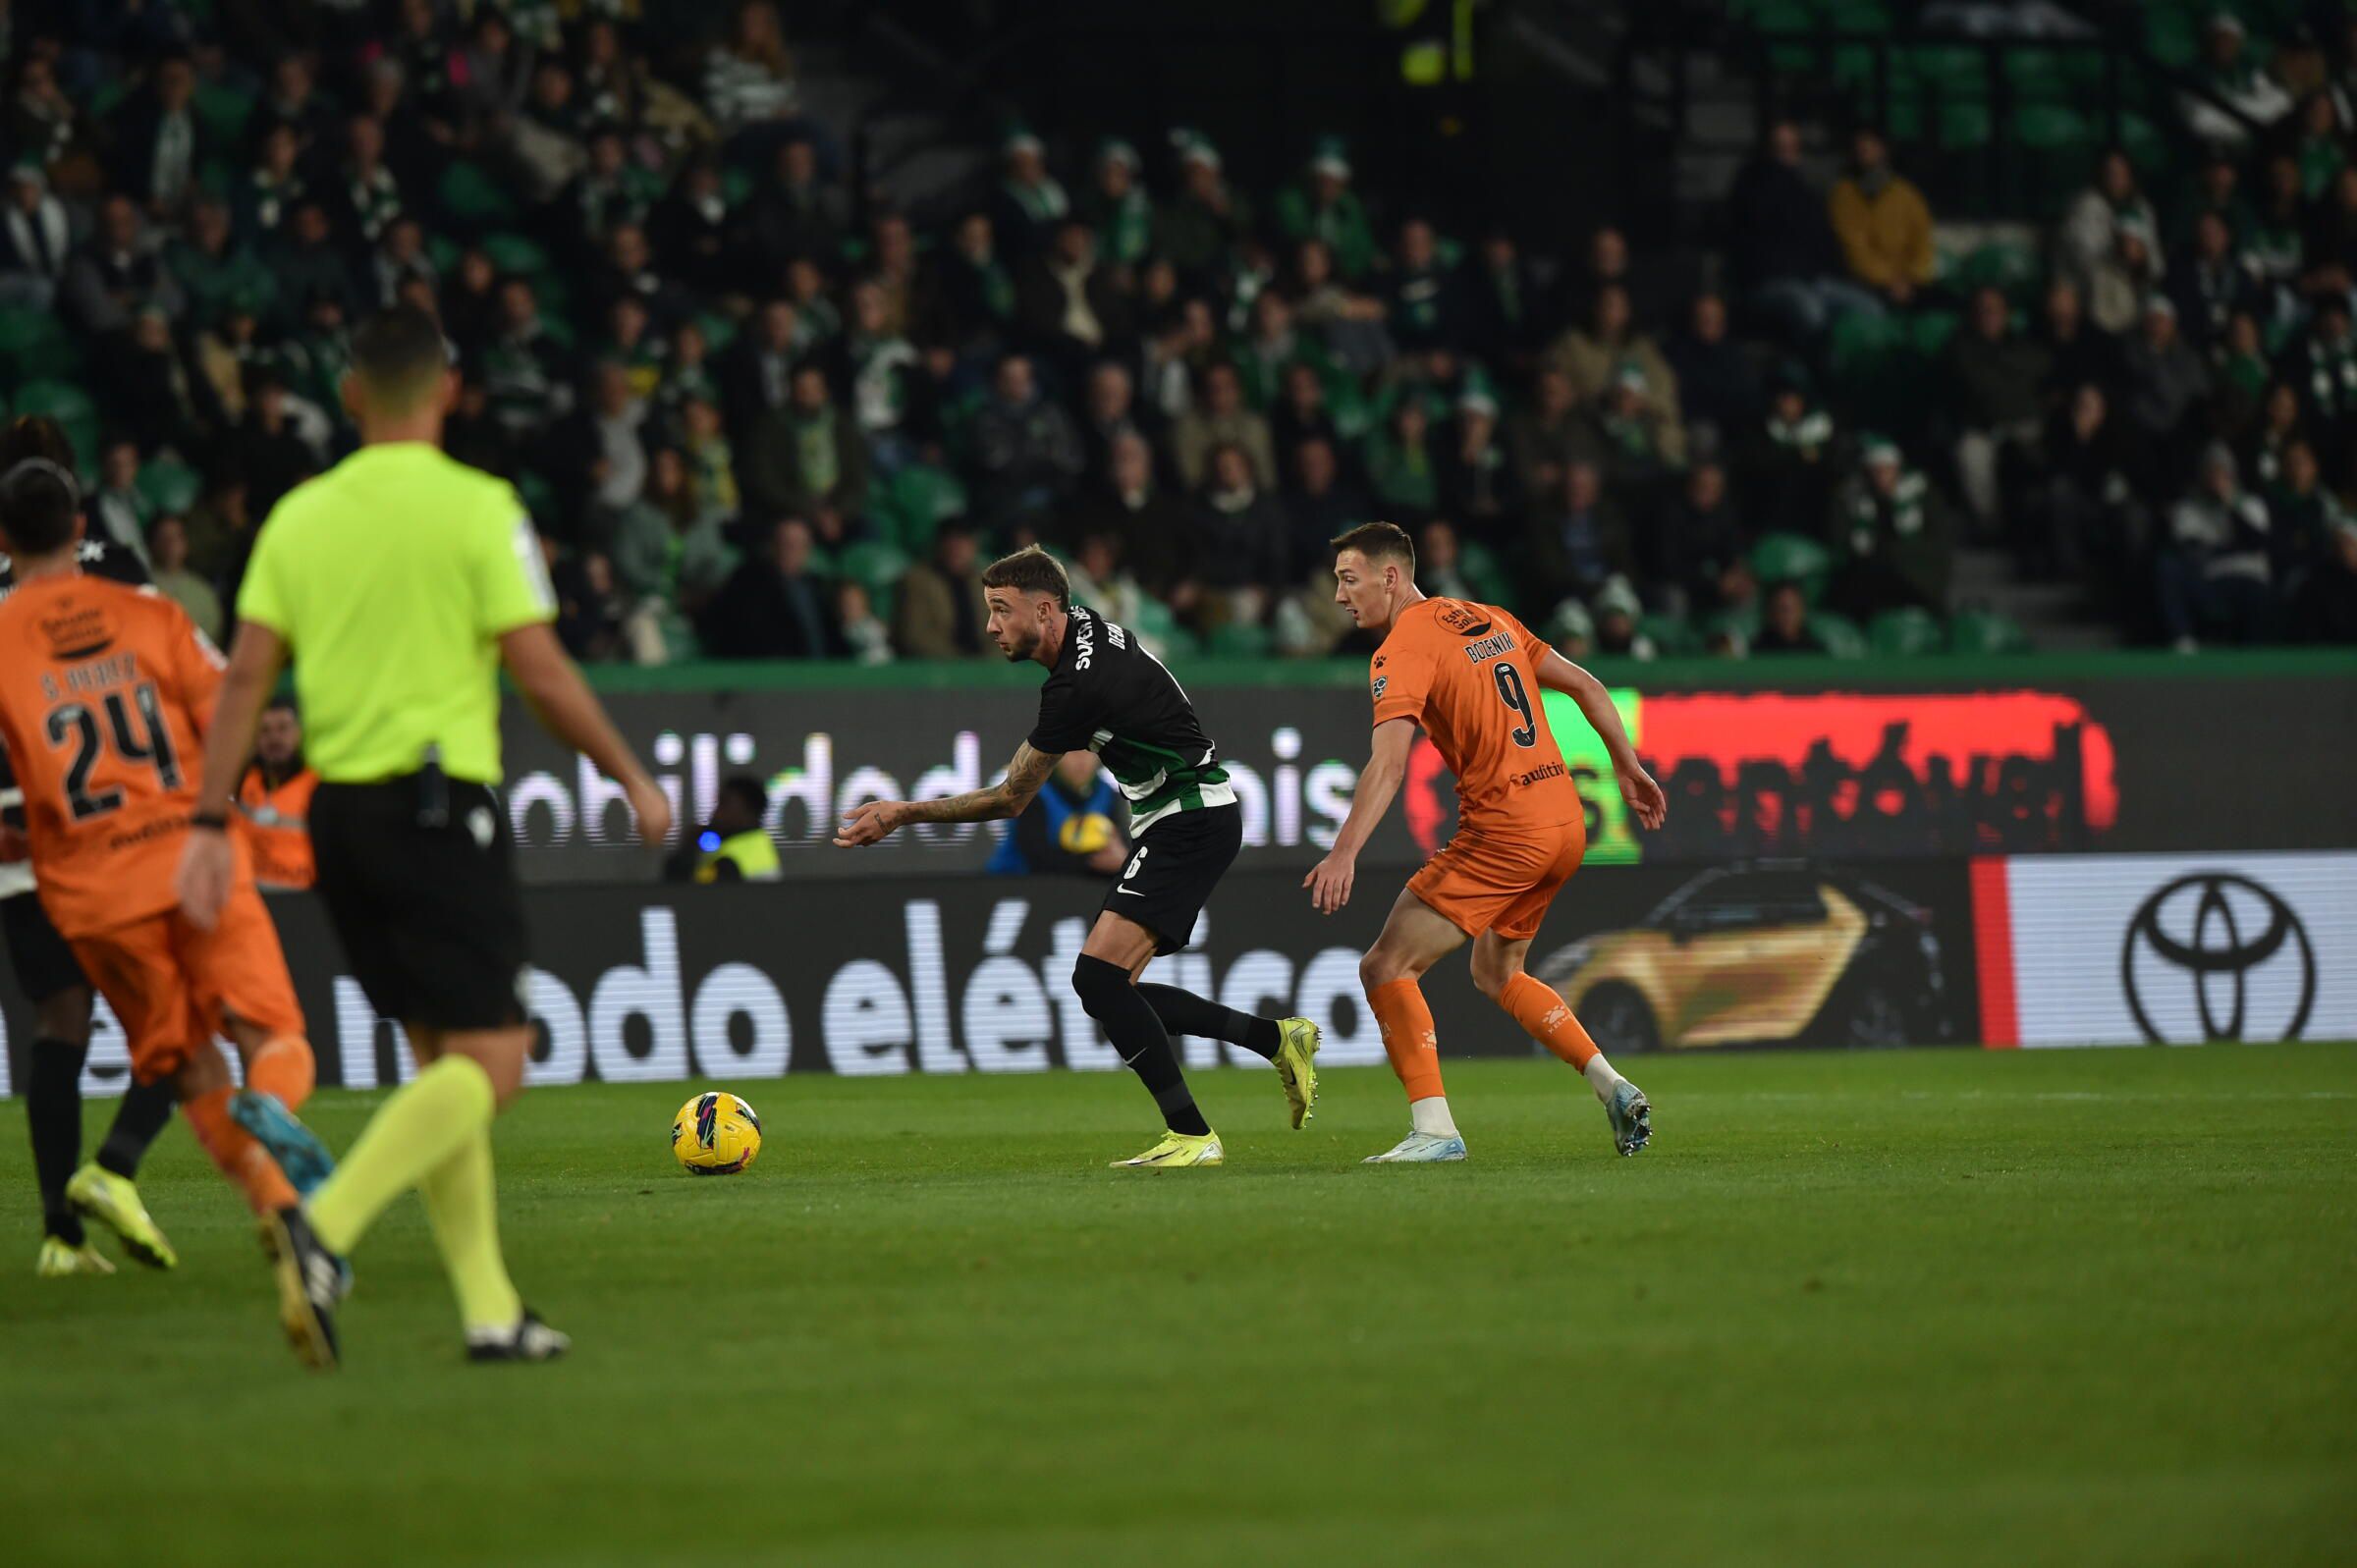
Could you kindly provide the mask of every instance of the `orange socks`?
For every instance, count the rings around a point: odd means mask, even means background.
[[[1560,1058],[1584,1072],[1588,1062],[1598,1054],[1598,1047],[1556,991],[1525,973],[1516,973],[1501,991],[1498,1001],[1524,1029]]]
[[[1415,978],[1402,978],[1370,989],[1367,996],[1382,1034],[1387,1054],[1411,1103],[1444,1095],[1434,1021]]]
[[[299,1111],[311,1093],[315,1082],[315,1058],[308,1041],[300,1036],[282,1035],[272,1037],[254,1052],[246,1064],[247,1086],[255,1091],[274,1095],[290,1112]]]
[[[269,1153],[230,1117],[227,1107],[235,1090],[224,1086],[183,1103],[183,1109],[197,1141],[220,1170],[244,1192],[255,1215],[264,1215],[297,1203],[297,1194]]]

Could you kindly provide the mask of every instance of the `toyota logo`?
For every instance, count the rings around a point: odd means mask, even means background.
[[[2128,1007],[2148,1043],[2168,1045],[2173,1037],[2162,1024],[2176,1023],[2179,1038],[2198,1028],[2200,1041],[2300,1038],[2315,1001],[2318,974],[2313,946],[2298,914],[2272,890],[2247,877],[2222,871],[2180,876],[2148,897],[2128,924],[2121,956],[2121,977]]]

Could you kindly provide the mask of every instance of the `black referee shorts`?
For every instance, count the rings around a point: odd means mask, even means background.
[[[506,814],[495,790],[483,784],[448,780],[446,824],[431,828],[420,823],[420,783],[412,777],[366,784],[320,784],[310,806],[309,822],[320,894],[355,977],[379,1015],[443,1031],[512,1027],[525,1021],[526,934]]]
[[[67,942],[51,923],[35,892],[29,892],[0,899],[0,930],[4,930],[12,966],[19,984],[27,999],[37,1005],[68,990],[90,985]]]
[[[1179,951],[1190,943],[1196,922],[1216,887],[1237,857],[1242,840],[1240,808],[1230,805],[1176,812],[1155,822],[1138,837],[1123,872],[1104,901],[1103,909],[1137,924],[1155,937],[1158,955]]]

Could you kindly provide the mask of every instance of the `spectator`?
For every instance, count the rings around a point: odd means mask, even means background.
[[[1155,239],[1153,206],[1139,179],[1141,164],[1135,148],[1122,138],[1110,137],[1100,142],[1091,169],[1091,183],[1080,198],[1077,213],[1098,238],[1106,261],[1115,268],[1133,269],[1146,259]]]
[[[1586,460],[1574,460],[1566,465],[1560,494],[1544,499],[1532,519],[1529,550],[1523,559],[1525,587],[1549,602],[1571,596],[1587,599],[1611,576],[1634,570],[1629,529],[1619,507],[1605,495],[1600,467]]]
[[[2201,91],[2185,93],[2181,100],[2186,128],[2200,140],[2229,151],[2247,145],[2255,128],[2262,133],[2290,112],[2293,100],[2285,89],[2246,55],[2247,32],[2242,21],[2231,12],[2221,9],[2213,13],[2204,32],[2203,59],[2195,75]]]
[[[1945,507],[1921,473],[1907,468],[1896,445],[1872,438],[1863,444],[1861,469],[1845,482],[1836,500],[1830,532],[1836,560],[1834,601],[1842,612],[1861,622],[1884,610],[1913,606],[1944,616],[1947,607],[1953,541]]]
[[[1666,415],[1652,398],[1645,372],[1636,360],[1623,363],[1596,406],[1594,417],[1609,473],[1616,485],[1629,491],[1648,489],[1661,479],[1684,466],[1686,460],[1686,434],[1672,415]]]
[[[1119,824],[1124,814],[1120,792],[1092,750],[1063,753],[1041,790],[1001,836],[986,870],[998,876],[1056,875],[1109,878],[1121,873],[1130,849]]]
[[[2357,522],[2343,521],[2330,528],[2324,560],[2301,586],[2293,605],[2295,629],[2302,641],[2357,646]]]
[[[757,423],[740,477],[745,499],[755,510],[773,515],[791,513],[808,518],[819,539],[832,547],[853,532],[867,510],[868,457],[854,420],[838,410],[831,401],[825,372],[817,363],[805,362],[794,370],[788,404]]]
[[[2098,163],[2095,180],[2072,199],[2054,238],[2057,272],[2073,281],[2085,297],[2101,298],[2106,292],[2098,277],[2117,264],[2119,233],[2124,225],[2145,235],[2148,250],[2159,230],[2158,217],[2138,182],[2134,166],[2122,150],[2108,149]]]
[[[1852,168],[1835,187],[1829,198],[1828,213],[1852,277],[1897,308],[1911,306],[1938,272],[1931,212],[1918,189],[1891,167],[1888,145],[1879,130],[1863,127],[1851,135]]]
[[[2101,593],[2125,580],[2148,547],[2149,516],[2131,482],[2132,457],[2102,387],[2090,381],[2077,389],[2067,406],[2051,415],[2039,447],[2039,466],[2011,543],[2025,570],[2032,575],[2083,580]]]
[[[385,160],[385,132],[381,122],[369,114],[354,115],[347,124],[344,155],[335,188],[338,200],[337,226],[349,250],[361,254],[376,244],[405,209],[398,179]]]
[[[2275,373],[2255,316],[2247,310],[2233,314],[2220,342],[2213,346],[2215,403],[2213,423],[2221,438],[2238,445],[2254,430]]]
[[[548,439],[548,468],[563,514],[557,533],[562,542],[609,541],[623,514],[639,500],[650,470],[645,448],[646,401],[633,393],[627,369],[610,359],[593,367],[583,405],[554,427]]]
[[[653,452],[643,492],[620,512],[614,530],[613,559],[619,584],[633,603],[625,624],[633,657],[642,666],[666,663],[685,628],[674,617],[691,622],[720,590],[735,569],[735,554],[723,536],[724,514],[698,501],[685,462],[676,448],[664,447]]]
[[[1356,376],[1374,373],[1389,363],[1395,350],[1384,324],[1385,309],[1380,300],[1349,289],[1335,273],[1332,250],[1323,241],[1311,240],[1300,243],[1295,250],[1290,292],[1297,321],[1318,332],[1336,362]]]
[[[1429,220],[1412,215],[1400,224],[1390,266],[1381,282],[1380,295],[1394,345],[1403,352],[1418,352],[1436,347],[1453,345],[1462,337],[1461,311],[1455,295],[1453,275],[1442,262],[1437,237]]]
[[[1117,534],[1099,531],[1082,534],[1069,570],[1073,598],[1139,636],[1139,617],[1146,611],[1148,595],[1122,559],[1121,542]]]
[[[2278,372],[2299,392],[2312,431],[2330,450],[2345,453],[2357,438],[2357,332],[2352,332],[2351,307],[2345,295],[2325,296],[2317,303],[2308,331],[2286,348]],[[2351,471],[2344,459],[2335,482],[2346,483]]]
[[[605,314],[606,332],[603,342],[595,347],[595,358],[621,366],[631,396],[651,404],[665,380],[671,345],[651,330],[651,317],[644,302],[632,294],[614,299]]]
[[[1949,410],[1956,432],[1953,452],[1959,487],[1972,520],[1984,533],[1998,525],[2009,479],[2017,477],[2021,449],[2036,439],[2043,423],[2045,386],[2053,368],[2043,346],[2013,332],[2008,302],[1997,288],[1986,286],[1974,292],[1966,326],[1949,345],[1946,367],[1951,403]]]
[[[57,81],[54,59],[35,49],[26,53],[18,72],[18,84],[7,115],[7,144],[17,149],[20,157],[32,159],[46,171],[55,171],[76,148],[81,138],[77,109]]]
[[[417,220],[404,215],[388,225],[368,260],[366,293],[370,304],[381,309],[398,301],[406,287],[422,281],[430,297],[439,291],[439,272],[427,248],[424,232]]]
[[[1189,575],[1193,522],[1191,511],[1183,502],[1165,494],[1157,487],[1151,449],[1141,435],[1127,433],[1116,436],[1109,446],[1105,479],[1077,510],[1070,537],[1075,546],[1092,534],[1104,533],[1118,541],[1123,559],[1146,589],[1183,613],[1193,610],[1193,589]]]
[[[1288,580],[1296,582],[1323,575],[1331,561],[1331,539],[1375,516],[1367,496],[1346,481],[1337,449],[1328,439],[1312,436],[1288,451],[1289,483],[1282,502],[1290,529]]]
[[[707,156],[688,161],[649,219],[646,235],[666,276],[696,296],[712,297],[736,291],[741,284],[737,263],[735,217],[730,208],[719,165]]]
[[[867,586],[855,580],[844,579],[836,584],[836,605],[838,621],[850,658],[859,665],[872,667],[892,663],[895,657],[890,627],[876,612]]]
[[[559,201],[567,216],[570,242],[586,248],[603,248],[611,232],[621,224],[646,225],[660,196],[660,184],[643,165],[631,161],[624,135],[610,129],[594,135],[588,143],[586,164]]]
[[[668,424],[676,432],[684,423],[685,406],[692,400],[702,400],[718,410],[721,393],[709,352],[709,341],[700,323],[687,320],[671,333],[668,351],[656,351],[655,357],[662,367],[661,381],[653,396]]]
[[[572,408],[574,384],[569,355],[549,329],[532,283],[521,277],[509,277],[498,286],[499,327],[483,351],[478,369],[488,396],[490,415],[513,440],[526,441]]]
[[[1749,429],[1760,412],[1761,389],[1751,360],[1729,336],[1729,316],[1726,299],[1718,294],[1706,291],[1693,298],[1686,330],[1670,345],[1667,355],[1689,437],[1718,451]]]
[[[254,754],[238,783],[235,795],[238,833],[248,848],[255,884],[265,889],[301,891],[314,886],[316,874],[308,824],[311,802],[320,780],[303,759],[301,719],[294,697],[281,695],[270,700],[261,713],[255,732]]]
[[[1535,375],[1532,398],[1508,420],[1508,440],[1519,485],[1525,496],[1559,492],[1566,463],[1578,459],[1602,462],[1605,454],[1592,425],[1578,406],[1570,375],[1558,364],[1542,364]]]
[[[2280,478],[2269,487],[2271,568],[2274,581],[2287,600],[2296,599],[2310,573],[2328,568],[2333,532],[2351,520],[2350,514],[2323,480],[2322,466],[2313,446],[2305,440],[2294,442],[2284,454]]]
[[[2167,449],[2186,428],[2211,389],[2206,362],[2178,335],[2175,309],[2165,297],[2156,295],[2146,302],[2141,331],[2127,342],[2122,354],[2122,369],[2127,392],[2121,409],[2144,450],[2141,464],[2149,484],[2164,482],[2162,478],[2173,465]]]
[[[1634,365],[1644,379],[1644,400],[1650,410],[1674,423],[1679,417],[1678,381],[1652,339],[1635,330],[1627,290],[1620,285],[1607,285],[1597,293],[1589,321],[1562,337],[1550,351],[1549,362],[1567,376],[1575,399],[1592,403],[1602,398],[1627,367]]]
[[[1180,190],[1156,213],[1153,251],[1168,260],[1181,278],[1199,286],[1210,283],[1224,268],[1231,254],[1254,229],[1253,211],[1248,199],[1226,183],[1221,156],[1208,140],[1190,133],[1178,133]]]
[[[1010,134],[1001,145],[1002,175],[992,211],[994,231],[1003,239],[1010,253],[1020,258],[1041,247],[1071,212],[1068,192],[1046,168],[1044,144],[1037,135],[1020,127]]]
[[[670,325],[685,319],[693,312],[690,300],[659,269],[645,230],[636,223],[617,223],[604,239],[602,264],[594,265],[585,291],[591,308],[603,316],[620,297],[635,297],[645,306],[653,323]]]
[[[801,352],[798,317],[791,301],[774,297],[762,305],[747,329],[721,356],[714,370],[733,442],[749,448],[749,439],[756,424],[767,415],[785,406],[789,400],[793,372]]]
[[[1662,268],[1644,273],[1635,267],[1626,234],[1619,226],[1609,223],[1597,227],[1590,235],[1584,259],[1567,265],[1559,287],[1555,317],[1562,323],[1585,322],[1593,317],[1598,295],[1609,286],[1625,290],[1638,330],[1657,335],[1671,314],[1659,282]]]
[[[0,306],[45,312],[50,309],[72,254],[71,229],[64,205],[50,192],[44,171],[37,161],[23,158],[10,169],[6,213],[0,215]]]
[[[1431,516],[1439,504],[1439,465],[1430,436],[1430,421],[1422,399],[1404,396],[1398,401],[1383,428],[1369,437],[1366,465],[1370,491],[1380,507],[1404,524]]]
[[[1270,607],[1270,592],[1289,579],[1290,525],[1277,502],[1261,490],[1253,463],[1241,446],[1225,442],[1211,449],[1190,544],[1196,578],[1203,586],[1211,624],[1261,622]]]
[[[137,206],[129,197],[115,193],[100,202],[97,230],[76,252],[63,278],[61,301],[69,321],[94,335],[124,330],[139,309],[151,304],[176,321],[185,307],[185,297],[149,243]]]
[[[919,329],[923,336],[943,340],[963,353],[985,354],[1014,326],[1017,298],[1013,276],[999,258],[992,219],[986,212],[974,211],[958,220],[949,248],[936,258]]]
[[[1793,654],[1823,656],[1829,651],[1810,626],[1808,603],[1801,585],[1791,580],[1780,580],[1767,587],[1761,624],[1750,640],[1749,652],[1756,657]]]
[[[1268,421],[1245,406],[1240,376],[1233,365],[1223,360],[1208,365],[1197,379],[1196,406],[1175,422],[1171,436],[1173,458],[1183,481],[1191,487],[1200,485],[1207,475],[1210,454],[1221,445],[1234,445],[1243,451],[1251,464],[1257,487],[1275,483],[1275,456]]]
[[[1594,627],[1594,650],[1598,655],[1645,662],[1655,660],[1660,654],[1652,637],[1640,629],[1641,600],[1627,578],[1617,575],[1609,578],[1597,592],[1590,607]]]
[[[841,197],[821,181],[816,148],[807,135],[794,135],[778,144],[771,182],[747,203],[741,220],[752,251],[775,267],[796,257],[832,261],[841,254],[847,224]]]
[[[551,559],[551,582],[557,601],[556,630],[562,643],[576,659],[584,663],[614,662],[628,653],[625,624],[629,607],[615,576],[611,560],[603,552],[592,551],[557,558],[555,542],[542,538],[543,553]]]
[[[2276,382],[2266,390],[2259,420],[2244,457],[2249,474],[2262,490],[2272,488],[2281,479],[2284,455],[2290,447],[2307,439],[2305,424],[2307,410],[2296,388],[2287,382]]]
[[[1026,336],[1045,359],[1061,368],[1069,382],[1077,382],[1089,360],[1131,333],[1127,302],[1112,270],[1099,263],[1094,234],[1076,218],[1056,223],[1050,240],[1024,262],[1018,281],[1018,317]]]
[[[1269,418],[1273,448],[1280,454],[1293,452],[1304,440],[1324,440],[1335,446],[1339,455],[1344,455],[1349,440],[1328,405],[1325,383],[1319,371],[1306,361],[1297,359],[1286,365],[1280,380],[1281,395]]]
[[[681,406],[680,447],[699,508],[711,508],[726,515],[735,515],[740,503],[732,445],[726,434],[718,406],[705,397],[689,397]]]
[[[1464,301],[1465,324],[1462,336],[1467,350],[1485,362],[1516,375],[1527,373],[1532,361],[1531,346],[1540,340],[1539,315],[1542,305],[1535,272],[1511,235],[1500,229],[1492,231],[1462,266],[1458,291]]]
[[[1293,243],[1315,239],[1330,248],[1341,278],[1357,281],[1371,271],[1377,248],[1364,206],[1350,189],[1352,171],[1339,138],[1325,137],[1320,139],[1300,181],[1280,192],[1273,211],[1279,233]]]
[[[1486,596],[1463,570],[1461,545],[1455,529],[1450,522],[1437,518],[1426,523],[1416,536],[1416,573],[1418,585],[1429,595],[1480,603]]]
[[[767,526],[761,545],[740,562],[705,609],[697,623],[705,651],[718,658],[820,659],[840,657],[846,650],[836,619],[833,586],[813,566],[814,537],[809,524],[797,517],[787,517]]]
[[[935,536],[931,557],[910,567],[901,582],[893,641],[902,657],[939,660],[979,657],[997,651],[986,639],[983,623],[984,609],[977,542],[972,526],[960,516],[944,519]]]
[[[2286,154],[2267,160],[2257,208],[2242,235],[2242,248],[2261,278],[2282,305],[2291,303],[2304,276],[2310,210],[2301,190],[2298,165]]]
[[[787,49],[776,6],[769,0],[740,0],[734,10],[727,42],[707,53],[703,75],[704,108],[722,135],[738,146],[758,147],[761,136],[774,135],[794,117],[799,99],[792,59]]]
[[[230,462],[246,504],[257,517],[265,516],[283,495],[317,469],[315,459],[293,425],[286,387],[273,371],[261,371],[249,382],[247,414],[230,436]]]
[[[1743,609],[1752,602],[1757,590],[1747,560],[1752,539],[1730,492],[1726,469],[1719,461],[1704,460],[1689,469],[1679,495],[1668,504],[1651,541],[1650,560],[1643,563],[1651,579],[1668,585],[1674,610],[1699,617]]]
[[[2206,351],[2224,339],[2231,320],[2238,313],[2264,310],[2263,287],[2248,261],[2234,250],[2233,236],[2222,214],[2207,211],[2196,218],[2193,239],[2172,271],[2174,303],[2190,344]]]
[[[2087,320],[2080,290],[2066,279],[2056,277],[2049,286],[2042,299],[2042,313],[2033,336],[2048,357],[2050,368],[2043,394],[2050,408],[2064,405],[2078,387],[2091,383],[2104,386],[2111,385],[2119,365],[2115,343]]]
[[[990,515],[1002,519],[1043,514],[1069,494],[1085,464],[1077,431],[1069,413],[1039,391],[1029,358],[1011,353],[1000,360],[989,399],[974,416],[972,438],[981,498]]]
[[[837,379],[850,389],[853,419],[878,466],[890,471],[913,460],[916,455],[909,431],[912,396],[911,376],[920,359],[918,351],[890,322],[887,297],[883,286],[872,277],[860,281],[850,290],[851,318],[847,333],[833,346]]]
[[[1468,390],[1458,398],[1454,422],[1441,442],[1436,461],[1438,507],[1475,537],[1490,542],[1505,542],[1520,534],[1520,501],[1513,468],[1498,440],[1498,406],[1494,398],[1479,390]]]
[[[2297,111],[2297,130],[2289,150],[2301,172],[2303,193],[2313,202],[2323,197],[2348,163],[2343,141],[2344,130],[2330,91],[2312,90],[2302,100]]]
[[[307,198],[297,205],[268,257],[277,279],[281,317],[291,321],[302,320],[320,298],[332,301],[340,311],[349,314],[360,299],[345,250],[338,243],[325,206],[317,200]]]
[[[2203,453],[2194,489],[2169,512],[2168,536],[2156,562],[2158,608],[2164,634],[2179,652],[2195,651],[2205,634],[2242,643],[2268,640],[2275,628],[2271,518],[2265,500],[2241,488],[2234,457],[2224,446],[2214,444]]]
[[[90,496],[87,511],[92,532],[136,556],[144,565],[152,565],[145,531],[155,508],[136,483],[140,466],[139,450],[134,441],[119,439],[107,443],[100,460],[99,484]]]
[[[1835,480],[1836,427],[1831,415],[1811,401],[1803,374],[1789,366],[1773,381],[1766,417],[1739,449],[1736,460],[1739,487],[1749,502],[1754,520],[1763,532],[1816,533],[1829,504]]]
[[[110,136],[113,189],[134,196],[154,216],[167,221],[181,213],[196,189],[196,175],[210,150],[208,135],[192,105],[195,81],[193,66],[186,56],[172,53],[154,64],[146,90],[133,97],[118,111]]]
[[[201,441],[196,389],[160,307],[150,303],[138,308],[128,334],[103,344],[97,364],[109,395],[109,411],[116,424],[146,451],[195,454]]]
[[[1802,139],[1797,122],[1782,118],[1773,124],[1757,156],[1739,174],[1728,198],[1728,251],[1750,305],[1781,324],[1788,334],[1804,342],[1815,341],[1837,317],[1858,310],[1880,312],[1879,297],[1847,277],[1827,203],[1802,169]]]
[[[1246,400],[1253,408],[1268,410],[1282,401],[1285,373],[1297,362],[1321,374],[1331,369],[1331,360],[1321,346],[1296,330],[1292,308],[1280,292],[1270,289],[1256,296],[1248,310],[1249,330],[1235,351],[1235,365],[1243,381]]]
[[[259,158],[240,189],[239,215],[241,227],[248,240],[260,245],[276,238],[297,205],[310,194],[300,161],[301,149],[296,131],[288,125],[270,127],[259,141]]]
[[[2347,297],[2357,285],[2357,168],[2344,168],[2336,174],[2325,196],[2317,203],[2304,242],[2303,258],[2307,267],[2307,285],[2312,291]]]
[[[1134,397],[1134,383],[1127,369],[1116,361],[1102,361],[1090,368],[1086,379],[1080,434],[1085,455],[1084,473],[1091,482],[1103,482],[1109,473],[1114,445],[1125,437],[1144,435]]]
[[[2110,251],[2089,271],[2087,282],[2087,310],[2097,328],[2113,336],[2134,329],[2144,300],[2159,290],[2163,275],[2163,258],[2154,232],[2140,218],[2130,216],[2114,225]]]

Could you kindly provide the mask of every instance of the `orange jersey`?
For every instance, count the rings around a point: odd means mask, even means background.
[[[220,683],[224,660],[185,612],[169,598],[90,575],[36,576],[0,603],[0,734],[24,792],[27,833],[43,907],[69,941],[158,914],[176,904],[175,878],[201,768],[201,738]]]
[[[242,835],[251,850],[254,878],[264,888],[307,889],[314,885],[315,871],[307,822],[311,799],[319,782],[317,775],[305,767],[274,788],[268,784],[258,764],[243,777],[236,797]]]
[[[1550,827],[1584,821],[1583,807],[1549,727],[1536,672],[1550,648],[1503,609],[1448,598],[1426,598],[1401,611],[1370,666],[1374,723],[1405,718],[1419,724],[1456,779],[1461,828],[1492,832]]]

